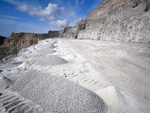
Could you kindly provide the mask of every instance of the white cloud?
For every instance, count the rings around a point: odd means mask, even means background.
[[[47,21],[52,27],[53,25],[53,28],[59,29],[59,28],[61,29],[69,25],[75,25],[78,23],[73,21],[79,17],[77,16],[74,8],[70,9],[68,6],[68,8],[60,7],[56,4],[52,3],[50,3],[46,6],[48,7],[43,7],[39,6],[39,7],[34,5],[25,3],[26,2],[22,3],[19,1],[16,2],[15,0],[2,0],[8,2],[15,5],[17,10],[19,10],[23,12],[25,12],[32,16],[36,16],[39,17],[39,21]],[[78,0],[76,0],[75,4],[80,4],[80,1]],[[81,0],[83,4],[84,1],[85,0]],[[71,23],[73,24],[68,24]]]
[[[69,13],[70,16],[74,18],[78,17],[77,16],[74,10],[71,10]]]
[[[59,8],[63,11],[66,9],[63,7]]]
[[[15,19],[16,20],[20,18],[16,18],[18,17],[8,15],[0,14],[0,17],[11,19]]]
[[[83,18],[78,18],[78,19],[74,21],[74,23],[75,25],[79,23],[82,19]]]
[[[0,24],[16,24],[16,21],[7,19],[0,19]]]
[[[38,20],[43,21],[50,21],[51,25],[53,24],[51,23],[55,23],[55,26],[58,28],[62,28],[67,26],[68,25],[68,21],[67,20],[62,18],[60,15],[61,11],[64,11],[65,10],[64,7],[60,7],[60,8],[56,5],[58,4],[55,4],[49,3],[47,7],[44,8],[40,7],[35,7],[25,4],[20,4],[17,9],[23,12],[26,12],[32,16],[37,16],[42,17]]]
[[[20,4],[22,5],[19,5],[17,9],[23,12],[27,12],[29,10],[29,6],[25,4]]]
[[[56,4],[49,3],[47,7],[44,9],[40,8],[42,7],[34,8],[33,8],[29,10],[29,14],[32,16],[44,16],[42,17],[52,16],[57,15],[55,16],[59,15],[59,12],[60,10]]]
[[[1,0],[7,2],[11,4],[18,5],[20,3],[14,0]]]
[[[56,23],[57,27],[59,28],[63,28],[68,26],[68,22],[65,18],[64,20],[58,20]]]
[[[34,7],[30,5],[25,4],[21,4],[16,8],[19,10],[23,12],[27,12],[29,15],[33,16],[37,16],[42,17],[38,20],[43,21],[50,21],[49,24],[52,25],[57,28],[61,28],[60,29],[65,27],[68,26],[68,22],[67,19],[62,18],[60,14],[61,13],[65,11],[65,8],[64,7],[60,7],[60,8],[56,5],[58,4],[55,4],[49,3],[47,7],[44,8],[40,7]],[[74,15],[74,14],[75,13],[71,14]]]
[[[38,20],[42,21],[45,21],[45,18],[41,18]]]
[[[17,9],[24,12],[28,12],[31,16],[39,16],[52,20],[55,18],[55,19],[60,16],[60,11],[63,11],[65,9],[62,7],[59,8],[57,5],[58,4],[55,4],[49,3],[47,7],[43,9],[41,8],[43,7],[35,7],[25,4],[20,4]],[[43,18],[42,20],[44,20]]]
[[[83,18],[80,18],[76,19],[72,24],[71,22],[70,26],[74,26],[78,24],[82,19]]]
[[[56,4],[49,3],[47,7],[43,10],[41,10],[41,16],[54,16],[57,15],[55,16],[59,15],[59,12],[60,10]]]
[[[50,15],[49,20],[53,21],[57,20],[57,17],[53,16],[51,16]]]

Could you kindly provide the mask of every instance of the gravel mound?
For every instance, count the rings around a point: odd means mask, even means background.
[[[63,64],[67,63],[67,61],[62,58],[58,57],[54,55],[50,56],[46,56],[42,58],[42,57],[37,59],[35,63],[36,65],[45,66],[51,66]],[[43,59],[44,59],[44,60],[43,61]]]
[[[58,77],[38,72],[33,71],[29,71],[29,72],[19,78],[13,86],[13,90],[16,91],[17,91],[24,97],[30,100],[39,105],[43,108],[44,112],[61,113],[105,113],[106,109],[106,107],[102,99],[94,93],[74,83],[63,78]]]
[[[27,68],[32,64],[30,64],[26,61],[24,62],[20,65],[17,67],[22,68]]]
[[[11,85],[13,84],[13,81],[6,77],[2,76],[0,76],[0,91],[2,91],[6,89]],[[0,113],[1,113],[1,112],[0,111]]]
[[[9,113],[7,112],[6,111],[6,110],[3,106],[1,102],[0,104],[0,113]]]
[[[38,51],[37,52],[37,53],[48,54],[52,54],[56,52],[56,50],[52,50],[42,49]]]
[[[0,113],[43,113],[42,107],[41,109],[40,106],[35,104],[30,100],[28,100],[24,98],[19,94],[17,92],[13,92],[8,90],[4,90],[6,91],[0,92]]]

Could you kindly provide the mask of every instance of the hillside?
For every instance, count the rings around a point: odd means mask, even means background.
[[[150,42],[150,16],[150,0],[104,0],[104,2],[100,4],[97,8],[93,9],[87,16],[85,20],[82,21],[80,26],[84,26],[84,28],[79,31],[78,30],[77,37],[79,39],[90,39],[111,41],[128,42]]]

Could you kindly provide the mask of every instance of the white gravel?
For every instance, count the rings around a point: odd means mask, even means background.
[[[133,43],[105,42],[104,41],[78,40],[48,39],[46,40],[41,40],[38,44],[22,50],[17,56],[17,57],[6,60],[6,63],[0,64],[0,70],[3,70],[0,74],[1,79],[0,80],[0,93],[8,86],[7,90],[12,90],[16,91],[21,94],[25,98],[35,102],[35,103],[43,108],[45,112],[64,113],[70,111],[74,113],[94,113],[99,113],[103,112],[103,110],[107,113],[149,113],[150,109],[150,88],[149,90],[150,82],[150,75],[149,77],[150,69],[150,54],[149,50],[150,46],[149,44]],[[17,64],[11,64],[10,61],[13,61]],[[9,79],[3,79],[2,75],[5,77]],[[14,85],[9,82],[14,81]],[[73,82],[77,84],[71,83]],[[96,93],[92,93],[92,91]]]
[[[39,72],[37,72],[33,70],[26,73],[19,78],[13,86],[13,90],[18,92],[23,96],[31,100],[41,106],[44,110],[44,112],[49,111],[50,111],[53,113],[99,113],[104,113],[106,110],[106,106],[100,97],[94,93],[72,82],[60,77],[54,76],[53,76]]]

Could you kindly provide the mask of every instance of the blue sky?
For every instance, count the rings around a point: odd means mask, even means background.
[[[27,32],[42,33],[46,33],[50,30],[58,30],[62,29],[67,26],[73,26],[77,24],[81,19],[84,19],[89,12],[100,4],[104,0],[0,0],[0,35],[8,37],[13,32]]]

